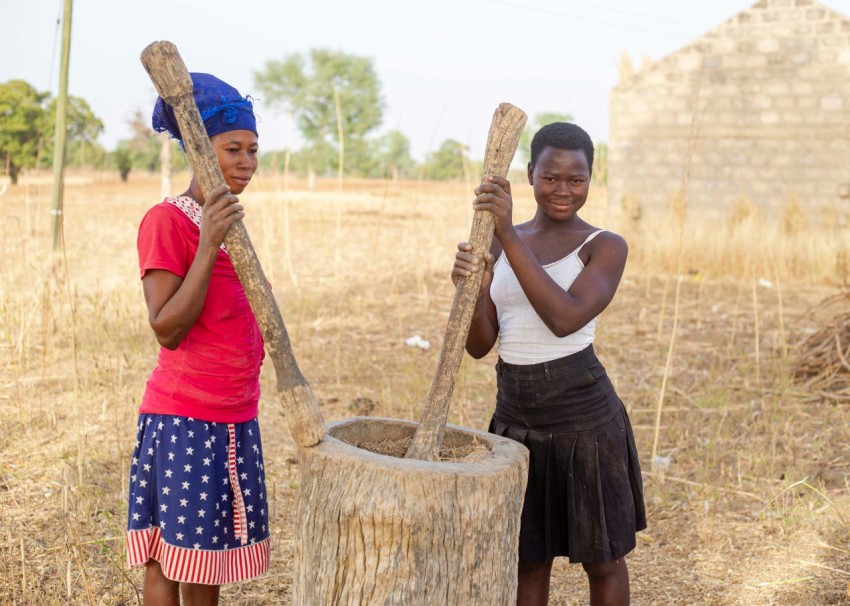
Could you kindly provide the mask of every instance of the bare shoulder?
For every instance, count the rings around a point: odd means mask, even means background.
[[[530,232],[532,232],[532,225],[533,221],[530,220],[523,223],[517,224],[514,225],[514,230],[521,240],[527,243],[530,237]]]
[[[624,252],[628,252],[628,245],[626,240],[619,234],[606,230],[602,230],[596,238],[594,238],[594,242],[597,242],[597,246],[601,246],[607,249],[618,249]]]
[[[587,264],[591,259],[596,258],[617,264],[624,264],[628,255],[628,245],[625,239],[620,235],[610,231],[604,230],[584,246],[581,252],[582,260]]]

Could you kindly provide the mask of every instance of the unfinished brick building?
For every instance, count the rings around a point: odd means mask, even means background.
[[[625,74],[610,95],[609,205],[638,202],[643,209],[663,207],[682,187],[685,170],[690,174],[685,196],[689,209],[720,209],[744,197],[763,208],[777,208],[795,194],[802,203],[835,208],[848,207],[850,194],[850,18],[812,0],[762,0],[677,51],[631,75]]]

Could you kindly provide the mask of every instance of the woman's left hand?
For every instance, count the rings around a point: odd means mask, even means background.
[[[494,215],[495,221],[494,235],[501,240],[501,237],[513,231],[511,186],[509,180],[496,176],[490,176],[485,183],[478,186],[474,191],[476,197],[473,203],[473,208],[477,211],[489,211]]]

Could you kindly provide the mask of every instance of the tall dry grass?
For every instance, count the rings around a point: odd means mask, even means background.
[[[0,455],[0,605],[139,604],[141,572],[122,570],[127,462],[133,443],[136,408],[157,350],[146,319],[134,248],[138,220],[159,195],[159,177],[132,175],[128,186],[109,174],[71,174],[66,187],[65,248],[59,255],[50,251],[49,179],[34,176],[0,196]],[[680,251],[675,230],[683,228],[681,326],[658,451],[671,463],[664,486],[647,483],[650,512],[676,510],[677,502],[718,504],[723,497],[762,511],[757,523],[791,534],[812,525],[809,515],[825,503],[813,492],[783,491],[782,474],[791,482],[802,480],[826,437],[850,443],[846,412],[833,408],[820,420],[812,402],[786,379],[783,350],[818,319],[809,306],[846,279],[847,233],[817,220],[799,220],[800,203],[774,218],[744,201],[709,221],[695,208],[682,218],[661,209],[643,209],[636,218],[605,202],[604,191],[594,190],[583,214],[591,223],[626,234],[631,254],[620,293],[600,325],[599,350],[631,414],[642,453],[649,453],[652,415],[671,317],[668,298]],[[280,305],[300,363],[330,419],[366,414],[417,419],[428,392],[452,296],[449,275],[456,243],[466,237],[472,216],[470,184],[346,181],[343,195],[334,180],[320,181],[314,191],[295,180],[260,173],[245,196],[247,226]],[[272,370],[265,368],[261,403],[275,546],[272,574],[264,581],[225,588],[226,604],[288,604],[293,510],[298,492],[297,454],[275,403]],[[485,428],[493,400],[492,355],[481,362],[464,360],[449,421]],[[644,542],[635,557],[656,572],[634,581],[638,597],[685,564],[659,550],[655,539]],[[845,450],[820,465],[820,480],[805,480],[829,498],[824,516],[845,506],[846,486],[826,476],[850,462]],[[650,537],[681,534],[675,525],[695,522],[682,510],[680,518],[653,521]],[[515,221],[529,219],[535,207],[528,188],[516,188]],[[433,343],[429,350],[406,346],[403,340],[417,334]],[[566,596],[570,585],[556,580],[556,603],[568,603]],[[835,546],[833,526],[824,538]],[[705,565],[706,577],[719,573]]]

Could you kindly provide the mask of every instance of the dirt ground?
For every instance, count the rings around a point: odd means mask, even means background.
[[[615,301],[601,318],[596,348],[629,411],[641,456],[649,524],[629,558],[634,605],[819,605],[850,604],[850,403],[793,381],[789,371],[807,338],[850,304],[838,287],[818,280],[785,286],[693,271],[681,277],[630,265]],[[68,190],[66,212],[66,254],[49,255],[50,232],[45,189],[21,184],[0,199],[4,266],[0,273],[0,606],[71,604],[139,605],[142,573],[122,569],[125,491],[136,407],[157,350],[147,325],[135,263],[135,229],[159,187],[149,180],[129,190],[105,177]],[[329,421],[363,414],[417,420],[435,368],[453,291],[448,276],[455,243],[468,233],[469,213],[457,206],[457,187],[348,185],[344,197],[332,191],[281,194],[279,184],[260,179],[247,225],[282,309],[299,362]],[[299,486],[298,457],[274,394],[273,367],[265,364],[261,413],[273,531],[272,569],[262,580],[223,588],[222,604],[289,605],[295,510]],[[495,394],[492,353],[483,360],[463,360],[449,421],[479,429],[487,428]],[[556,562],[550,603],[557,606],[588,604],[587,584],[580,566]],[[404,344],[414,334],[432,343],[428,350]]]

